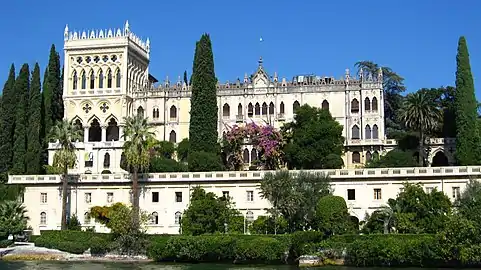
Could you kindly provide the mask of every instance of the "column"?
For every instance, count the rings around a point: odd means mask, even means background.
[[[124,141],[123,133],[124,129],[124,128],[123,126],[119,126],[119,141]]]
[[[106,132],[107,126],[101,126],[101,142],[106,142]]]
[[[87,126],[82,127],[84,128],[84,142],[88,142],[89,132],[89,127]]]

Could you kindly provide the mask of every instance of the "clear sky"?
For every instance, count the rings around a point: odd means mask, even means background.
[[[150,72],[162,82],[167,75],[174,82],[186,69],[190,77],[195,43],[204,32],[210,33],[213,44],[216,73],[221,82],[232,81],[256,70],[258,57],[263,55],[265,68],[272,75],[276,70],[280,77],[291,79],[294,75],[312,73],[340,78],[348,67],[353,71],[355,62],[361,60],[371,60],[381,65],[388,66],[404,77],[409,92],[424,87],[435,87],[454,84],[456,64],[455,59],[459,35],[466,35],[478,98],[481,98],[481,0],[372,0],[368,1],[342,0],[304,0],[295,1],[279,0],[205,1],[185,0],[181,1],[83,0],[79,1],[59,0],[17,0],[2,2],[0,13],[1,46],[0,51],[0,80],[3,86],[11,62],[15,63],[18,71],[22,63],[27,62],[33,65],[38,60],[43,70],[47,64],[50,45],[54,43],[59,50],[63,50],[63,32],[66,24],[73,30],[119,28],[128,20],[132,31],[143,38],[149,37],[151,41]]]

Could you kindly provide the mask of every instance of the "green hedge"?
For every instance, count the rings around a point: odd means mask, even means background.
[[[63,251],[75,254],[82,254],[90,247],[92,255],[103,254],[109,250],[112,239],[112,235],[81,231],[42,231],[42,235],[35,239],[35,246],[57,249]]]

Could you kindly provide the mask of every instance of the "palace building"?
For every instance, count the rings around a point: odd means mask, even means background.
[[[150,55],[151,45],[149,39],[143,41],[131,31],[127,21],[122,29],[114,29],[86,32],[70,32],[67,25],[64,34],[64,91],[65,117],[84,129],[84,141],[75,143],[79,150],[77,167],[71,173],[112,173],[121,172],[120,163],[122,152],[123,118],[135,114],[144,114],[155,127],[155,133],[158,140],[166,140],[176,143],[189,136],[190,101],[191,87],[179,79],[173,83],[168,78],[163,82],[159,82],[149,72]],[[239,125],[252,121],[262,125],[268,123],[277,128],[294,119],[295,108],[304,104],[329,109],[333,117],[344,127],[345,147],[344,163],[347,168],[354,168],[360,166],[372,157],[395,147],[396,141],[385,139],[382,81],[382,71],[375,75],[362,72],[357,76],[353,75],[347,69],[343,78],[326,77],[311,75],[299,75],[290,80],[278,77],[277,73],[269,76],[260,58],[256,71],[251,75],[245,74],[243,78],[217,85],[218,123],[219,135],[235,124]],[[244,150],[244,159],[247,164],[257,158],[256,150],[246,146]],[[52,142],[49,146],[49,160],[52,161],[54,152],[58,145]]]

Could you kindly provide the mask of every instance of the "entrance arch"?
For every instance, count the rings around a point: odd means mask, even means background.
[[[435,155],[432,160],[431,166],[434,167],[449,166],[449,162],[447,157],[443,151],[438,151]]]

